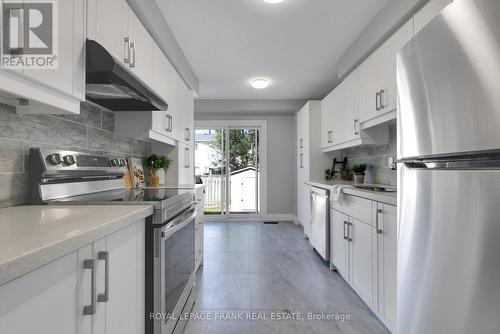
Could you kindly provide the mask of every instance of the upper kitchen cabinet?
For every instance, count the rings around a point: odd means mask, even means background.
[[[333,146],[341,143],[341,119],[342,97],[341,90],[342,86],[339,86],[325,97],[321,102],[321,146],[323,150],[327,150]]]
[[[414,34],[416,34],[434,18],[439,15],[441,11],[454,0],[431,0],[415,14],[414,19]]]
[[[107,49],[109,53],[127,67],[140,79],[147,85],[151,84],[153,69],[153,45],[155,42],[134,12],[128,5],[125,0],[109,0],[103,1],[93,0],[89,0],[88,5],[87,25],[88,29],[88,37],[95,40]],[[110,13],[114,13],[112,19],[110,19]]]
[[[57,27],[58,31],[54,34],[57,39],[57,48],[56,53],[58,65],[56,69],[27,69],[11,70],[4,68],[0,71],[0,94],[4,102],[15,106],[18,113],[25,114],[78,114],[80,110],[80,102],[85,99],[85,77],[84,48],[86,35],[85,28],[85,0],[67,0],[58,2],[57,15]]]
[[[361,128],[364,129],[392,120],[396,118],[397,100],[396,59],[397,52],[413,37],[413,20],[410,20],[399,29],[359,66],[359,82],[360,116]]]

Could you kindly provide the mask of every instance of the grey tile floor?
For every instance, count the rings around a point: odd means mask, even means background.
[[[368,334],[389,333],[363,302],[337,273],[330,270],[313,252],[308,242],[303,237],[302,229],[291,222],[280,222],[277,226],[254,222],[207,222],[205,226],[204,247],[205,252],[204,265],[198,273],[196,288],[196,300],[194,310],[198,316],[211,318],[202,320],[190,320],[185,329],[184,334],[248,334],[270,334],[274,333],[285,334],[303,333],[320,334]],[[338,317],[348,317],[348,319],[320,320],[308,319],[308,313],[319,314],[323,313]],[[242,316],[239,320],[227,320],[221,318]],[[301,319],[294,318],[296,313],[301,313]],[[279,320],[271,318],[281,316],[287,319]]]

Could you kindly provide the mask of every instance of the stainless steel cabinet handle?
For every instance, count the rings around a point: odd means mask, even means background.
[[[190,166],[190,150],[189,148],[185,148],[185,168],[189,168]]]
[[[383,213],[383,210],[381,209],[377,209],[376,222],[376,230],[377,234],[383,234],[383,230],[379,228],[379,214]]]
[[[302,150],[303,146],[303,138],[300,138],[299,142],[300,144],[299,145]]]
[[[348,223],[347,221],[342,222],[344,223],[343,230],[343,236],[344,240],[347,240],[348,238],[346,232],[346,227]]]
[[[185,128],[185,139],[186,141],[190,141],[190,130],[189,128]]]
[[[129,37],[125,37],[124,40],[124,54],[125,54],[124,58],[124,62],[125,64],[129,64],[130,62],[130,41]]]
[[[384,101],[385,99],[385,90],[381,90],[380,93],[380,109],[384,109],[386,106]]]
[[[380,107],[379,102],[380,104],[379,100],[380,102],[380,92],[377,92],[376,95],[376,110],[379,111],[380,111]]]
[[[108,302],[109,300],[109,252],[105,251],[102,251],[98,252],[98,259],[101,260],[105,261],[105,292],[101,294],[99,294],[97,298],[98,302]]]
[[[169,131],[172,132],[173,128],[173,116],[169,115]]]
[[[355,118],[353,122],[354,124],[354,134],[357,135],[359,134],[358,128],[357,126],[359,121],[356,119]]]
[[[132,58],[130,62],[130,66],[131,68],[135,68],[136,62],[135,44],[134,42],[133,42],[130,43],[130,48],[132,51]]]
[[[303,153],[300,153],[300,167],[302,170],[303,166]]]
[[[85,260],[84,261],[84,269],[90,269],[91,271],[91,304],[89,305],[85,305],[83,310],[83,314],[86,315],[94,315],[96,310],[96,280],[95,265],[95,261],[92,259],[87,259]]]
[[[348,222],[347,227],[347,241],[352,242],[353,238],[352,240],[351,233],[351,228],[350,228],[353,224],[350,222]]]

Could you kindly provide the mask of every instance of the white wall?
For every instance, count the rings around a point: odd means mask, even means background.
[[[420,8],[430,0],[389,0],[387,4],[377,15],[345,52],[338,61],[338,74],[339,78],[343,78],[358,65],[374,50],[379,46],[390,36]]]
[[[195,112],[195,120],[267,120],[267,181],[268,179],[267,194],[268,199],[267,208],[267,214],[295,214],[296,190],[295,179],[296,159],[295,146],[296,136],[295,115],[290,113],[286,114],[244,113],[239,112],[223,113]]]

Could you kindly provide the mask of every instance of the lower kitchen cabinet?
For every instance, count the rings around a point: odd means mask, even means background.
[[[377,223],[378,227],[377,232],[378,260],[378,311],[376,312],[390,330],[394,333],[396,329],[397,317],[397,295],[396,291],[397,281],[397,212],[396,207],[378,203],[377,214]]]
[[[195,273],[199,269],[200,265],[203,265],[203,251],[204,239],[203,241],[204,235],[204,201],[205,187],[199,187],[196,191],[196,195],[195,199],[197,204],[196,207],[197,211],[197,215],[195,219]]]
[[[0,287],[0,334],[52,334],[56,333],[73,334],[101,334],[128,333],[133,334],[144,333],[144,258],[144,220],[141,220],[106,237],[1,286]]]
[[[336,202],[330,210],[330,231],[331,267],[336,269],[337,271],[389,329],[394,332],[396,327],[397,294],[397,222],[396,207],[352,196],[345,195],[341,204]]]

